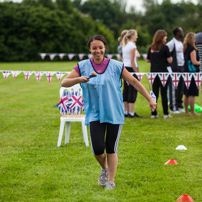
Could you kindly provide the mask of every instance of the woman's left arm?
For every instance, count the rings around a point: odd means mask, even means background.
[[[121,77],[125,80],[129,82],[133,87],[137,89],[139,93],[140,93],[148,100],[151,110],[155,110],[157,105],[156,103],[151,97],[143,85],[134,77],[124,68],[122,72],[122,73]]]
[[[191,61],[193,65],[197,65],[197,66],[201,64],[199,63],[201,62],[197,61],[196,57],[197,59],[196,54],[196,50],[193,50],[190,54]]]

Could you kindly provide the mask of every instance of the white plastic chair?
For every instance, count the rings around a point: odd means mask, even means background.
[[[64,126],[65,128],[65,144],[69,143],[70,130],[71,122],[81,122],[83,138],[83,140],[86,146],[89,146],[87,131],[87,128],[85,124],[85,115],[75,114],[68,114],[66,115],[62,115],[60,118],[60,125],[58,141],[57,145],[58,147],[61,145],[63,133],[64,131]],[[60,98],[62,98],[64,94],[64,91],[68,91],[69,92],[73,90],[74,92],[78,91],[76,92],[80,91],[82,97],[82,90],[80,84],[77,84],[71,87],[65,88],[67,87],[61,87],[60,90]]]

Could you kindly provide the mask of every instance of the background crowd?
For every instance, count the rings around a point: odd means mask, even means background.
[[[182,27],[175,27],[173,30],[173,37],[166,45],[167,39],[167,32],[164,30],[157,30],[154,35],[152,44],[149,48],[147,56],[147,62],[151,63],[151,72],[170,72],[168,73],[177,72],[177,73],[188,72],[195,73],[200,71],[202,68],[200,65],[200,61],[202,56],[202,31],[196,34],[193,32],[188,32],[185,37]],[[189,114],[188,106],[190,105],[190,115],[200,115],[195,112],[194,106],[195,104],[195,96],[199,96],[199,91],[194,81],[194,78],[192,78],[189,88],[187,88],[181,76],[176,90],[171,78],[167,82],[164,87],[162,83],[158,76],[156,76],[152,85],[152,88],[157,100],[159,96],[159,89],[161,93],[162,103],[164,118],[173,118],[169,113],[169,106],[171,113],[182,113]],[[134,76],[136,76],[135,73],[139,71],[138,65],[137,64],[138,54],[136,43],[138,35],[136,30],[130,29],[132,30],[123,30],[120,37],[117,39],[120,43],[118,50],[122,57],[123,62],[129,72],[134,72]],[[128,117],[140,117],[134,111],[134,103],[136,99],[137,95],[136,90],[124,80],[123,98],[125,102],[124,104],[125,116]],[[151,112],[151,118],[158,118],[157,108],[156,110]],[[168,107],[168,103],[167,90],[169,85],[170,92],[170,102]],[[185,38],[182,44],[182,41],[183,37]],[[185,109],[183,109],[183,103]],[[184,95],[184,101],[183,98],[183,93]]]

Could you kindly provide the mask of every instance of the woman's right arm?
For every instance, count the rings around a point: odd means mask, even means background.
[[[197,61],[196,57],[197,59],[196,54],[196,50],[193,50],[190,54],[190,56],[192,64],[197,66],[201,64],[199,63],[201,62]]]
[[[89,81],[89,78],[86,76],[80,76],[74,68],[70,74],[69,74],[62,80],[61,85],[63,87],[70,87],[78,83],[85,83]]]

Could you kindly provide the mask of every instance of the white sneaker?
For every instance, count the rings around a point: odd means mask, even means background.
[[[151,115],[151,119],[158,118],[160,117],[157,115]]]
[[[170,113],[177,114],[181,113],[180,112],[179,110],[170,110]]]
[[[164,119],[171,118],[173,117],[169,114],[168,115],[164,115]]]
[[[108,181],[108,170],[101,170],[100,177],[99,175],[98,181],[99,185],[104,186],[105,186]]]
[[[106,183],[105,191],[106,190],[114,189],[116,187],[114,182],[110,181]]]
[[[182,108],[180,108],[178,109],[180,113],[185,113],[185,110]]]

